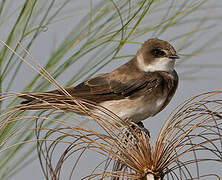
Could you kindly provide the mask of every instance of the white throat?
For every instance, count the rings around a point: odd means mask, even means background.
[[[174,59],[166,58],[168,57],[160,58],[152,63],[153,64],[146,64],[144,61],[144,59],[142,55],[140,53],[137,57],[138,65],[140,69],[146,72],[164,71],[168,72],[172,72],[174,69],[175,64],[175,60]]]

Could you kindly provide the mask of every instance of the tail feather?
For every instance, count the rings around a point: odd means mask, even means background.
[[[37,101],[38,100],[42,102],[43,102],[45,98],[46,100],[51,98],[52,100],[53,96],[55,100],[56,96],[58,96],[58,94],[48,93],[25,93],[21,95],[18,97],[25,99],[25,101],[22,101],[21,104],[25,104],[29,103],[33,101]]]
[[[61,107],[66,105],[69,104],[75,105],[75,104],[72,98],[63,94],[59,93],[56,93],[56,91],[52,92],[34,93],[25,93],[20,95],[19,97],[25,99],[25,100],[21,102],[21,105],[22,109],[29,110],[49,109],[54,109],[54,108],[59,106]]]
[[[78,105],[77,105],[75,100],[77,100],[75,97],[68,96],[56,90],[56,91],[47,92],[39,93],[25,93],[20,95],[19,97],[25,99],[25,100],[21,102],[21,104],[20,109],[25,110],[51,110],[49,109],[58,110],[62,110],[72,112],[74,112],[78,114],[84,115],[86,114],[84,110]],[[93,103],[88,102],[78,97],[78,102],[84,103],[84,105],[87,109],[91,109],[94,106]]]
[[[43,102],[43,100],[44,98],[49,96],[48,94],[42,93],[25,93],[21,95],[18,97],[25,99],[25,100],[20,103],[23,104],[27,104],[33,102],[31,101],[36,101],[38,100]]]
[[[42,102],[46,101],[44,100],[48,100],[50,99],[51,101],[53,98],[55,102],[56,99],[63,100],[70,100],[70,97],[66,95],[59,90],[55,90],[46,92],[27,93],[21,94],[19,97],[27,100],[21,102],[21,104],[27,104],[33,101],[37,101],[38,100]],[[69,87],[65,89],[69,94],[73,94],[73,87]]]

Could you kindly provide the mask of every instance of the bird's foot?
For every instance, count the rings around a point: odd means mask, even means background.
[[[142,131],[146,134],[144,135],[148,135],[150,139],[150,133],[148,129],[146,128],[145,127],[143,123],[144,122],[139,122],[135,124],[140,128],[141,132]]]
[[[130,126],[135,132],[139,133],[144,132],[145,134],[145,135],[149,136],[150,139],[150,133],[148,129],[146,128],[145,127],[143,123],[141,122],[135,123],[131,121],[130,124],[131,122],[131,126]]]

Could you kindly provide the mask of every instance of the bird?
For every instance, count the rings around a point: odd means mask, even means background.
[[[123,120],[130,121],[137,124],[141,124],[142,121],[150,117],[154,116],[161,111],[168,105],[175,93],[178,86],[178,75],[174,68],[175,68],[175,62],[179,57],[175,49],[169,42],[156,38],[152,38],[144,42],[133,58],[124,64],[110,72],[96,75],[75,86],[64,88],[72,97],[81,99],[90,102],[92,102],[109,110]],[[58,103],[62,100],[67,101],[64,99],[64,93],[59,89],[51,91],[45,92],[24,93],[19,97],[25,99],[21,104],[24,105],[31,105],[28,109],[34,110],[37,109],[52,109],[54,106],[47,105],[46,102]],[[90,111],[95,112],[95,106],[90,107]],[[57,99],[59,95],[63,95],[60,99]],[[76,111],[76,113],[81,113]]]

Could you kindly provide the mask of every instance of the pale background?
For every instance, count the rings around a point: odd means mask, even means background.
[[[154,117],[144,122],[146,127],[150,130],[152,139],[155,139],[159,129],[168,114],[171,112],[172,108],[191,96],[208,91],[221,89],[222,85],[222,74],[221,69],[222,65],[221,50],[216,52],[212,52],[201,54],[190,59],[176,68],[180,78],[179,86],[173,99],[167,107],[160,113]],[[78,22],[78,19],[67,19],[67,21],[59,22],[49,26],[47,30],[41,34],[37,41],[34,44],[31,50],[33,56],[44,65],[47,60],[50,51],[55,44],[53,44],[55,40],[59,41],[63,38],[63,34],[68,32],[74,24]],[[37,180],[44,179],[37,159],[32,164],[17,174],[13,179],[19,180],[28,179]],[[20,92],[23,88],[36,73],[28,67],[24,67],[24,68],[17,80],[18,83],[13,87],[15,92]],[[72,179],[79,179],[85,174],[82,174],[81,168],[93,167],[93,166],[97,160],[97,156],[88,156],[81,161],[81,166],[80,170],[76,170],[76,177]],[[116,60],[111,63],[100,71],[100,73],[110,71],[122,64],[128,61],[128,59],[124,60]],[[127,53],[132,54],[136,52],[140,45],[133,44],[127,46],[120,52],[127,54]],[[206,40],[214,33],[222,31],[222,24],[216,24],[214,30],[209,32],[209,36],[202,36],[200,42],[196,42],[196,44],[202,43],[202,40]],[[59,83],[63,85],[69,73],[75,72],[78,67],[72,66],[68,72],[58,79]],[[87,0],[75,0],[75,3],[69,4],[72,6],[80,6],[83,8],[88,7],[89,1]],[[158,38],[166,40],[171,40],[175,32],[171,31]],[[136,40],[139,42],[142,42],[151,37],[148,33],[147,36]],[[210,167],[206,165],[207,169],[222,169],[222,167],[215,167],[211,165]],[[214,13],[222,15],[221,8],[218,8]],[[195,65],[199,63],[199,67],[198,71],[191,65]],[[219,39],[216,43],[222,48],[222,43]],[[4,39],[4,32],[1,32],[0,39]],[[78,16],[82,16],[88,11],[84,11]],[[183,74],[189,71],[193,74]],[[175,29],[175,31],[180,31],[183,29]],[[172,41],[171,44],[178,48]],[[208,1],[209,5],[213,1]],[[73,162],[69,162],[71,167]],[[193,45],[190,45],[191,50]],[[184,61],[182,59],[177,61]],[[216,66],[212,67],[212,65],[218,65]]]

